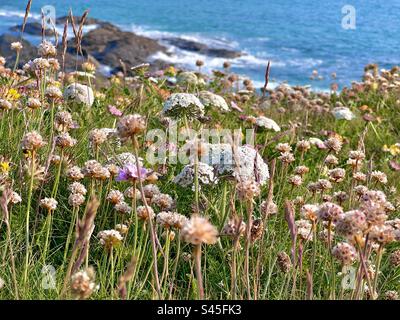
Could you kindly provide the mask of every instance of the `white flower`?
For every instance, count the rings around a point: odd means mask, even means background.
[[[279,132],[281,129],[277,123],[273,120],[269,118],[263,116],[259,116],[258,118],[257,116],[255,123],[257,127],[263,128],[277,132]]]
[[[164,102],[163,111],[164,115],[169,116],[176,118],[183,116],[181,115],[185,115],[191,118],[196,118],[204,115],[204,106],[197,97],[192,94],[186,93],[174,93]]]
[[[205,107],[214,107],[222,111],[229,111],[230,109],[223,97],[220,96],[208,91],[201,91],[199,94],[199,98]]]
[[[202,161],[211,165],[216,169],[217,174],[222,175],[231,175],[239,181],[248,180],[257,181],[260,185],[264,185],[269,178],[269,173],[268,166],[264,161],[259,153],[255,149],[248,145],[237,147],[234,153],[232,146],[228,144],[207,144],[208,152],[202,159]]]
[[[175,183],[183,187],[188,187],[193,185],[194,183],[195,174],[194,165],[190,164],[185,166],[181,172],[174,178],[174,183]],[[214,175],[214,168],[209,165],[205,163],[199,162],[198,165],[198,179],[200,184],[207,185],[212,184],[218,182]]]
[[[332,113],[337,120],[341,120],[342,119],[347,120],[351,120],[355,118],[355,116],[351,110],[349,108],[345,107],[337,107],[332,110]]]
[[[178,84],[191,85],[197,85],[199,81],[198,78],[195,73],[191,72],[181,72],[177,77],[177,82]]]
[[[89,107],[93,106],[94,100],[94,94],[92,89],[88,86],[77,83],[72,83],[66,88],[64,92],[64,96],[65,100],[71,100],[75,102],[83,104]]]

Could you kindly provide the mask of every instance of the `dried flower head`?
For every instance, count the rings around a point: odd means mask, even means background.
[[[117,128],[117,133],[121,140],[124,141],[130,139],[135,135],[137,135],[141,133],[145,130],[146,126],[145,120],[141,115],[137,114],[131,114],[133,115],[128,115],[123,117],[118,121]]]
[[[85,270],[77,272],[71,276],[71,292],[74,298],[81,299],[85,299],[89,298],[98,287],[96,286],[95,281],[95,273],[93,267],[90,267]]]
[[[40,148],[47,144],[46,143],[43,139],[41,135],[36,131],[33,131],[26,133],[22,140],[21,145],[22,145],[22,149],[28,151],[36,151]]]
[[[49,211],[49,212],[52,211],[56,210],[58,202],[53,198],[45,198],[40,200],[40,206],[45,209]]]
[[[120,203],[120,202],[124,201],[124,195],[118,190],[110,190],[106,198],[106,200],[110,202],[115,205],[116,204]]]
[[[217,229],[205,218],[197,215],[193,215],[184,225],[181,231],[181,235],[183,240],[188,243],[195,245],[199,245],[203,243],[208,244],[213,244],[217,242],[218,234]]]
[[[355,261],[357,257],[357,253],[355,248],[351,245],[345,242],[340,242],[342,243],[338,243],[332,250],[332,253],[335,258],[339,260],[342,264],[343,265],[351,265]]]

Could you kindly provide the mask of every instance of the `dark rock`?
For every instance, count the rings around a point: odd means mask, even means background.
[[[130,32],[124,32],[117,27],[110,24],[104,24],[100,27],[85,34],[82,41],[82,49],[84,56],[91,55],[100,63],[111,67],[114,72],[121,70],[120,59],[126,64],[127,68],[143,63],[148,62],[148,58],[153,54],[160,51],[166,51],[166,48],[161,45],[156,41],[145,37],[139,36]],[[74,40],[71,40],[72,45],[68,48],[68,52],[72,54],[76,52]]]
[[[221,48],[211,48],[205,44],[190,40],[179,38],[163,38],[162,40],[166,42],[171,45],[175,46],[181,49],[202,54],[209,56],[218,57],[229,59],[236,58],[243,55],[239,52],[232,50]]]
[[[25,27],[24,33],[32,35],[41,36],[42,28],[41,23],[35,22],[29,22],[31,23],[27,23]],[[18,25],[16,26],[12,27],[11,26],[10,31],[16,32],[20,32],[22,28],[22,25]],[[46,29],[45,31],[45,35],[48,36],[54,36],[55,34],[54,30],[52,29]]]

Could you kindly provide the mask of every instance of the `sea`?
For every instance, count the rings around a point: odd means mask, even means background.
[[[256,87],[262,87],[267,63],[271,60],[270,79],[272,86],[285,82],[292,85],[309,85],[316,90],[329,90],[331,83],[336,82],[341,87],[350,85],[352,81],[359,81],[362,77],[364,65],[371,63],[378,63],[379,67],[387,69],[400,63],[400,0],[190,0],[33,0],[30,21],[40,21],[41,8],[45,6],[53,6],[58,17],[66,15],[71,7],[75,15],[81,15],[86,8],[90,10],[89,16],[114,23],[125,30],[159,40],[168,37],[174,37],[192,40],[206,44],[211,47],[237,50],[246,54],[238,58],[231,59],[232,71],[249,78],[253,80]],[[153,58],[161,59],[189,69],[195,69],[195,61],[199,59],[205,61],[204,71],[209,72],[215,69],[221,69],[225,59],[196,54],[168,45],[169,55],[158,53]],[[8,32],[9,27],[22,23],[27,0],[0,0],[0,33]],[[332,79],[332,74],[336,74],[336,79]]]

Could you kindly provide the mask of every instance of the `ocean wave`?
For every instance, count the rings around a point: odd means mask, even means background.
[[[234,49],[238,49],[240,46],[238,42],[227,38],[222,36],[217,36],[209,37],[195,33],[181,34],[183,33],[176,33],[165,31],[155,30],[148,27],[134,24],[128,25],[130,26],[122,25],[118,26],[123,30],[132,32],[136,34],[150,38],[156,40],[160,40],[172,38],[181,39],[195,42],[203,44],[213,48]]]
[[[25,14],[25,11],[10,10],[4,9],[0,9],[0,17],[5,17],[9,18],[11,17],[24,18]],[[41,15],[40,14],[36,14],[31,12],[28,17],[36,20],[40,20],[41,19]]]

